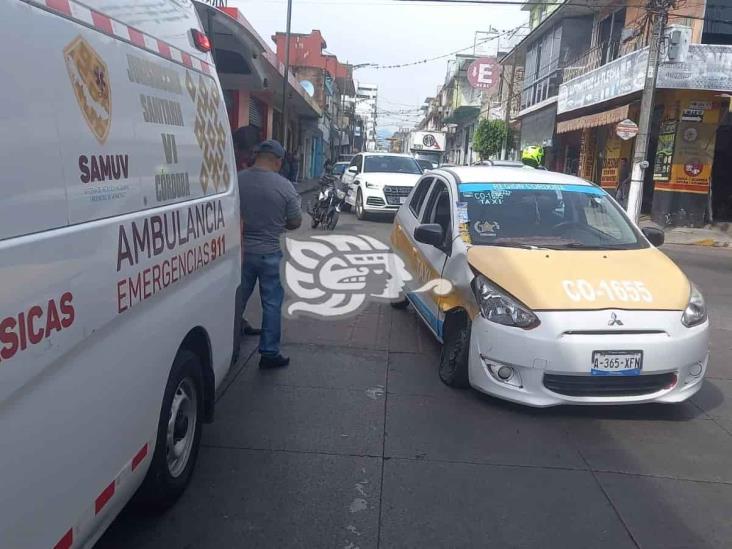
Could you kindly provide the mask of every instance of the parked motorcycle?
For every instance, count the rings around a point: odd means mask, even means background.
[[[317,197],[310,202],[309,213],[311,217],[311,227],[316,229],[319,225],[324,229],[333,231],[336,226],[339,218],[339,213],[345,197],[345,193],[336,187],[336,179],[330,175],[324,175],[320,181],[320,189]]]

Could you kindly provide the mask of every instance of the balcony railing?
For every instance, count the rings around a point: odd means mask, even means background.
[[[541,71],[532,81],[524,80],[521,101],[520,109],[523,110],[557,95],[561,84],[591,71],[631,52],[646,46],[648,41],[646,35],[641,34],[624,42],[616,40],[602,43],[584,52],[572,60],[552,63]]]

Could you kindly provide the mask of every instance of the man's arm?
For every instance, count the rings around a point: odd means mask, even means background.
[[[301,200],[300,196],[291,184],[290,185],[291,192],[288,191],[286,205],[286,221],[285,226],[287,230],[293,230],[297,229],[301,226],[302,222]]]

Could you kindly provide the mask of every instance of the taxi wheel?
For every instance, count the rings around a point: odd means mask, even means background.
[[[439,368],[440,379],[448,386],[456,388],[469,388],[468,363],[471,325],[469,319],[459,316],[448,320],[445,326],[443,338],[443,344]]]
[[[174,361],[165,390],[159,419],[155,449],[147,474],[135,498],[135,506],[147,511],[160,512],[171,506],[183,493],[192,475],[200,444],[203,415],[203,386],[201,361],[196,354],[186,350],[180,350]]]

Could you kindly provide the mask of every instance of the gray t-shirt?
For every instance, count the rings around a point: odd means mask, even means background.
[[[238,177],[241,211],[243,223],[244,253],[269,254],[281,251],[279,238],[286,229],[286,225],[296,222],[302,216],[299,195],[290,181],[274,172],[253,167],[239,172]]]

